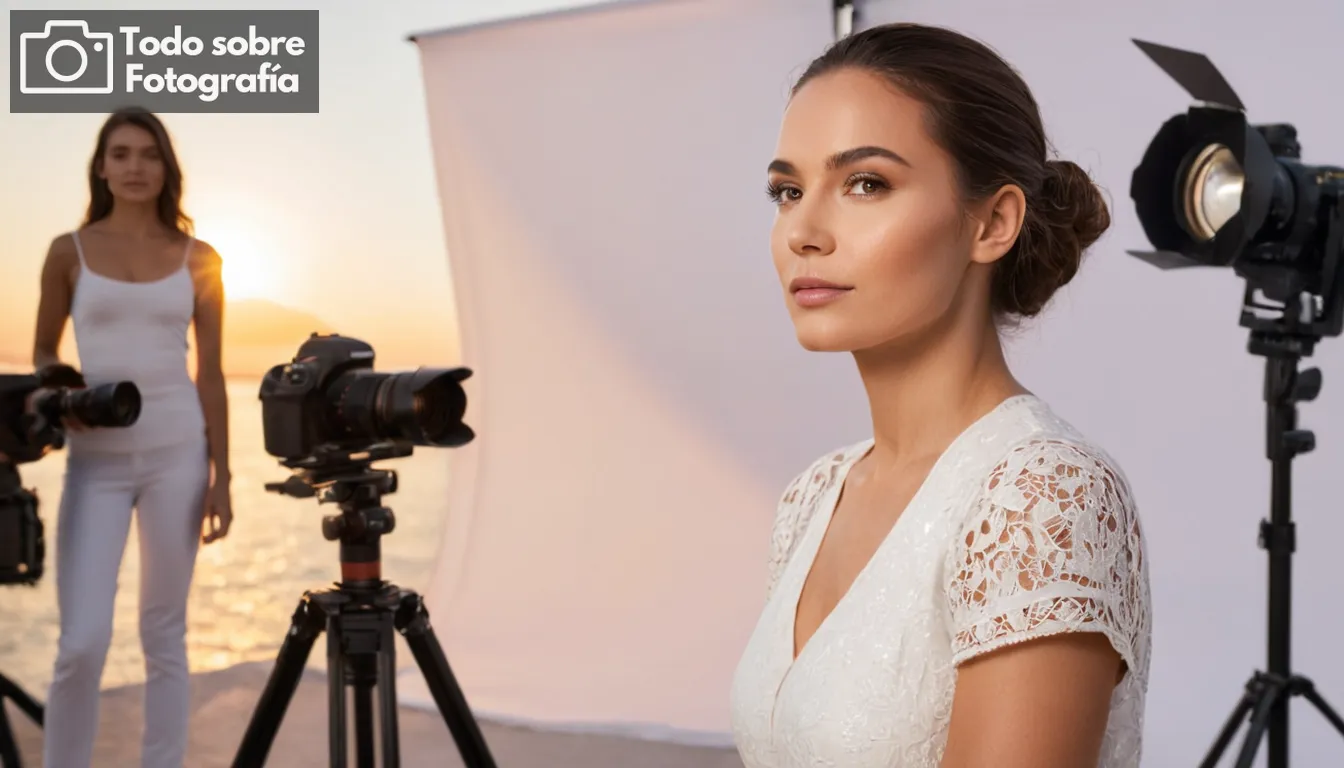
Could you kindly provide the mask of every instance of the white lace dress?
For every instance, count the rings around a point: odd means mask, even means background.
[[[823,457],[792,481],[782,497],[774,525],[768,598],[736,671],[731,692],[734,737],[746,768],[937,768],[945,748],[958,663],[1006,645],[1063,632],[1102,632],[1127,663],[1127,672],[1113,692],[1099,768],[1138,767],[1149,666],[1151,618],[1145,547],[1128,485],[1117,465],[1031,394],[1008,399],[968,428],[947,448],[869,562],[794,661],[794,618],[798,599],[850,467],[871,448],[871,439]]]

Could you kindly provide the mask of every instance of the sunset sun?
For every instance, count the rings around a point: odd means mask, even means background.
[[[206,238],[220,255],[222,260],[222,276],[226,296],[231,299],[276,298],[276,275],[269,263],[270,255],[257,247],[244,233],[229,232],[216,234]]]

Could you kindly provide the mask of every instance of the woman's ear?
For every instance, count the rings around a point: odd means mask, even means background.
[[[972,247],[971,259],[975,262],[985,264],[993,263],[1008,253],[1017,240],[1022,228],[1026,212],[1025,195],[1017,185],[1009,184],[1002,187],[994,194],[975,207],[979,225]]]

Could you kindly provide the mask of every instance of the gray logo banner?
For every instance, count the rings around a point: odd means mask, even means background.
[[[158,113],[315,113],[319,112],[319,12],[315,10],[206,10],[104,11],[10,10],[10,112],[15,113],[107,113],[124,106],[140,106]]]

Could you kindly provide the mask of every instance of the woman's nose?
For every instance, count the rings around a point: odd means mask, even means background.
[[[801,201],[792,213],[787,239],[790,249],[799,256],[827,255],[835,251],[835,240],[825,220],[825,212],[817,205],[808,206],[806,201]]]

